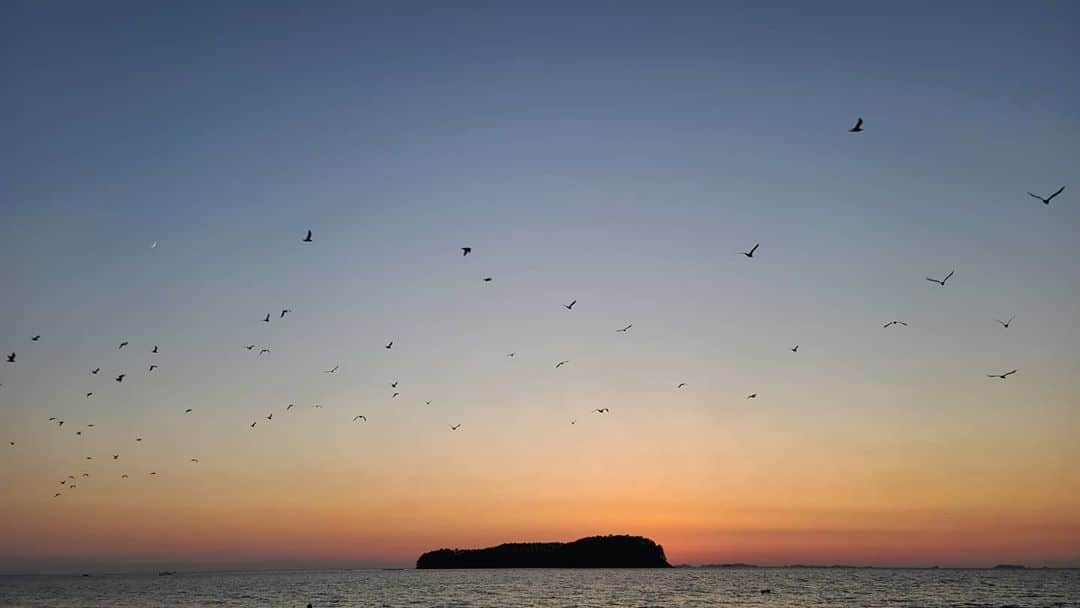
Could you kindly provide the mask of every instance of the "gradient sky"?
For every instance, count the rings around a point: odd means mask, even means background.
[[[276,565],[409,565],[422,550],[519,540],[567,540],[594,533],[635,533],[657,539],[675,563],[1080,564],[1080,148],[1079,7],[1071,2],[832,3],[385,3],[128,3],[12,2],[0,11],[0,219],[0,349],[19,357],[0,371],[0,572]],[[60,479],[84,472],[77,489],[53,500]],[[1048,208],[1024,192],[1047,193],[1068,187]],[[924,280],[957,270],[943,290]],[[866,119],[864,134],[845,132],[858,115]],[[273,349],[261,358],[241,348],[252,343]],[[1020,368],[1004,383],[985,375]],[[735,254],[761,242],[753,261]],[[1017,314],[1008,331],[992,321]],[[881,329],[892,318],[911,327]]]

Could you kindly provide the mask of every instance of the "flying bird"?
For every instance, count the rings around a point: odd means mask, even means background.
[[[397,392],[395,392],[392,394],[392,398],[396,398],[401,393]]]
[[[481,280],[484,282],[491,282],[493,281],[493,277],[486,277]]]
[[[468,255],[472,252],[472,248],[467,246],[465,247],[461,247],[462,253],[463,253],[463,257]]]
[[[793,353],[797,353],[799,348],[799,345],[795,345],[794,347],[790,349]]]
[[[91,376],[92,375],[96,375],[100,372],[100,368],[96,368],[90,371]]]
[[[398,381],[395,380],[394,382],[390,383],[390,386],[393,388],[397,388],[398,384]]]
[[[1008,321],[1003,321],[996,319],[994,320],[1003,326],[1005,329],[1009,328],[1011,324],[1015,317],[1015,314],[1008,319]]]
[[[745,398],[748,399],[752,399],[757,398],[757,393],[751,393]]]
[[[323,406],[320,404],[315,404],[312,406],[316,409],[322,409]]]
[[[505,355],[509,358],[513,358],[516,356],[516,352],[512,352]]]
[[[1041,201],[1046,205],[1049,205],[1052,199],[1062,193],[1066,186],[1062,186],[1062,187],[1048,197],[1044,198],[1035,194],[1028,192],[1029,196],[1033,197]]]
[[[86,398],[90,398],[94,393],[92,392],[87,392],[86,394]]]
[[[594,413],[604,414],[609,412],[609,408],[605,407],[604,408],[600,408],[594,409],[591,411]]]
[[[16,359],[16,354],[17,353],[13,352],[7,356],[7,362],[10,363],[15,363]]]
[[[391,341],[387,343],[384,348],[387,349],[391,349],[393,345],[393,341]]]
[[[313,242],[313,235],[311,230],[307,230],[306,236],[302,239],[302,242],[310,243]]]
[[[152,471],[148,473],[150,474],[148,475],[152,476],[156,476],[158,474],[154,471]]]
[[[250,426],[252,428],[254,428],[256,426],[256,422],[252,422]]]
[[[31,341],[36,342],[40,341],[41,335],[36,335],[31,338]]]
[[[124,341],[119,344],[118,349],[122,349],[130,343],[126,341]]]
[[[576,305],[577,301],[576,299],[572,301],[568,304],[562,306],[568,310],[572,310],[575,305]]]
[[[455,431],[459,429],[461,425],[460,423],[458,424],[449,426],[450,430]]]
[[[126,376],[126,374],[119,374],[115,379],[115,381],[119,383],[123,381]]]
[[[122,474],[121,477],[121,479],[125,479],[129,478],[128,474]]]
[[[858,133],[863,131],[862,124],[863,126],[863,118],[859,117],[853,127],[849,128],[849,132],[854,133]]]
[[[194,410],[191,408],[187,408],[184,413],[187,414],[191,413]]]
[[[159,349],[157,345],[154,345],[152,350],[151,353],[153,354],[157,354],[159,353]]]
[[[273,420],[272,419],[273,414],[271,413],[265,418],[269,421]]]
[[[559,362],[555,365],[555,367],[556,369],[570,362],[568,360],[564,360]]]
[[[759,247],[761,243],[757,243],[747,252],[737,252],[749,258],[753,258],[756,251]]]
[[[431,400],[426,400],[424,404],[430,406],[432,402]]]
[[[996,378],[1004,380],[1009,376],[1018,372],[1017,368],[1008,372],[1001,374],[987,374],[987,377],[992,378]]]
[[[296,404],[291,403],[287,405],[286,410],[287,411],[291,410],[295,405]]]
[[[365,423],[367,420],[366,416],[362,415],[356,415],[352,420],[354,423],[358,420],[363,420]]]
[[[926,280],[937,284],[942,287],[943,287],[948,280],[953,275],[955,271],[950,271],[944,278],[940,280],[929,277],[926,277]]]
[[[571,425],[576,425],[576,419],[572,419],[570,422]]]
[[[268,312],[265,317],[261,320],[262,322],[269,323],[270,321],[270,315]]]
[[[259,351],[258,355],[267,354],[271,352],[272,351],[268,348],[264,348]]]
[[[141,437],[137,437],[136,440],[136,442],[142,442],[143,440],[143,438]]]
[[[156,249],[157,245],[158,245],[158,241],[154,240],[150,246],[151,249]]]
[[[625,333],[627,332],[632,328],[633,324],[631,323],[624,327],[616,330],[616,333]]]
[[[678,384],[676,388],[679,389],[683,388],[688,385],[686,384],[688,383],[682,382]]]
[[[198,464],[199,462],[200,461],[196,458],[189,459],[191,463]]]
[[[336,364],[336,366],[329,370],[325,370],[323,373],[329,374],[333,374],[337,372],[340,366]]]
[[[907,325],[909,324],[903,321],[895,320],[891,320],[893,321],[888,322],[883,325],[883,328],[887,328],[892,326],[895,325],[900,325],[905,327],[909,326]]]
[[[113,457],[114,461],[119,459],[119,454],[114,454]]]
[[[252,344],[244,347],[245,349],[250,351],[254,349],[256,345]]]
[[[154,364],[151,364],[148,369],[148,372],[151,372],[158,368],[158,365]]]
[[[283,309],[280,314],[280,319],[284,319],[287,313],[289,313],[293,311],[290,309]]]

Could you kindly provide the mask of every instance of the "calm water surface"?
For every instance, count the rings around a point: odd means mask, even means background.
[[[485,570],[417,571],[413,570],[297,571],[245,573],[181,573],[170,578],[153,575],[105,575],[86,578],[55,576],[0,576],[0,606],[53,608],[84,607],[171,607],[217,606],[263,608],[304,607],[310,601],[316,608],[376,606],[391,607],[686,607],[709,606],[754,607],[847,607],[1080,608],[1080,570],[1037,570],[1015,571],[965,570],[684,569],[665,570]]]

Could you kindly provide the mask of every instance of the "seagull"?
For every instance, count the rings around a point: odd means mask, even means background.
[[[883,325],[883,328],[887,328],[894,325],[901,325],[905,327],[909,326],[907,322],[897,320],[893,320],[889,322],[888,322]]]
[[[930,277],[926,277],[926,280],[937,284],[942,287],[943,287],[949,278],[953,275],[955,271],[950,271],[943,279],[939,280]]]
[[[555,365],[555,367],[556,369],[568,363],[570,361],[566,360],[564,360],[559,362]]]
[[[119,454],[114,454],[113,457],[114,461],[119,459]]]
[[[196,458],[189,459],[191,463],[198,464],[199,462],[200,461]]]
[[[36,335],[31,338],[31,341],[36,342],[37,342],[40,340],[41,336],[40,335]]]
[[[1010,327],[1011,324],[1015,317],[1015,315],[1014,315],[1010,317],[1008,321],[1003,321],[996,319],[994,320],[997,322],[1002,325],[1006,329]]]
[[[96,375],[100,372],[100,368],[99,367],[90,371],[91,376],[92,375]]]
[[[286,410],[287,411],[291,410],[294,406],[295,408],[295,404],[291,403],[287,405]]]
[[[156,345],[154,345],[152,350],[152,354],[158,354],[159,352],[158,346]]]
[[[749,258],[753,258],[756,251],[759,247],[761,243],[757,243],[747,252],[737,252]]]
[[[757,393],[752,393],[745,398],[747,399],[752,399],[757,398]]]
[[[450,430],[455,431],[459,429],[461,425],[460,423],[458,424],[449,426]]]
[[[129,478],[128,474],[122,474],[121,477],[121,479],[125,479]]]
[[[77,436],[81,436],[82,434],[82,432],[80,431],[76,431],[75,435]]]
[[[576,425],[576,419],[572,419],[570,422],[571,425]]]
[[[858,133],[863,131],[862,125],[864,120],[860,117],[859,117],[853,127],[849,128],[849,132],[854,133]]]
[[[280,319],[284,319],[287,313],[289,313],[293,311],[290,309],[283,309],[280,314]]]
[[[395,380],[395,381],[390,384],[390,385],[392,388],[396,388],[398,385],[398,381]]]
[[[401,393],[397,392],[395,392],[392,394],[392,398],[396,398]]]
[[[262,320],[262,322],[269,323],[270,321],[270,315],[268,312],[265,317]]]
[[[250,426],[252,428],[254,428],[256,426],[256,422],[252,422]]]
[[[1001,374],[987,374],[987,377],[992,378],[996,378],[1004,380],[1009,376],[1018,372],[1017,368],[1008,372]]]
[[[624,327],[616,330],[616,333],[625,333],[629,331],[632,328],[633,324],[631,323]]]
[[[154,471],[152,471],[148,473],[150,474],[148,475],[152,476],[156,476],[158,474]]]
[[[62,427],[64,423],[64,421],[62,420],[57,420],[56,422],[58,426],[58,427]]]
[[[1052,199],[1059,195],[1065,188],[1065,186],[1063,186],[1048,197],[1044,198],[1035,194],[1028,192],[1029,196],[1033,197],[1041,201],[1046,205],[1049,205]]]
[[[93,392],[87,392],[86,394],[86,398],[90,398],[93,394]]]
[[[250,351],[254,349],[256,345],[252,344],[244,347],[245,349]]]
[[[129,342],[125,341],[123,341],[119,344],[118,349],[118,350],[123,348],[129,344]]]
[[[119,383],[123,381],[126,376],[126,374],[119,374],[115,379],[115,381]]]
[[[302,242],[309,243],[313,242],[312,236],[312,231],[308,230],[305,237],[302,240]]]
[[[493,277],[486,277],[481,280],[484,282],[491,282],[493,281]]]
[[[516,352],[512,352],[505,355],[509,358],[513,358],[516,356]]]
[[[54,495],[54,499],[55,498],[62,496],[62,494],[60,493],[55,493]]]
[[[16,359],[16,353],[12,352],[7,357],[7,362],[10,363],[15,363]]]
[[[191,408],[187,408],[184,413],[187,414],[191,413],[194,410]]]
[[[461,247],[462,253],[463,253],[463,257],[468,255],[472,252],[472,248],[467,246],[465,247]]]
[[[430,406],[432,402],[431,400],[426,400],[424,404]]]
[[[151,372],[158,368],[158,365],[154,364],[151,364],[148,369],[148,372]]]
[[[797,353],[799,348],[799,345],[795,345],[794,347],[790,349],[793,353]]]
[[[562,306],[568,310],[572,310],[575,305],[576,305],[577,301],[578,300],[573,300],[568,304]]]
[[[264,348],[259,351],[258,355],[267,354],[271,352],[272,351],[268,348]]]
[[[393,345],[393,341],[391,341],[387,343],[384,348],[387,349],[391,349]]]
[[[609,412],[609,408],[605,407],[604,408],[600,408],[594,409],[591,411],[594,413],[598,413],[602,414],[607,413]]]
[[[273,420],[272,419],[272,416],[273,414],[271,413],[265,418],[269,421]]]
[[[352,421],[355,422],[358,420],[363,420],[365,423],[367,420],[366,416],[362,415],[358,415],[353,418]]]
[[[688,385],[686,384],[688,383],[682,382],[678,384],[676,388],[679,389],[683,388]]]
[[[136,442],[142,442],[143,438],[141,437],[137,437],[136,440]]]
[[[323,373],[329,374],[333,374],[337,372],[340,366],[336,364],[336,366],[329,370],[325,370]]]

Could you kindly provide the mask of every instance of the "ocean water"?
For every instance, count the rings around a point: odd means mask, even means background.
[[[402,570],[298,571],[227,573],[180,573],[169,578],[150,575],[52,576],[0,576],[0,607],[87,608],[167,607],[176,608],[211,606],[266,608],[302,608],[310,602],[316,608],[341,607],[709,607],[835,608],[844,607],[1069,608],[1080,607],[1080,570],[999,570],[711,569],[680,568],[664,570]]]

